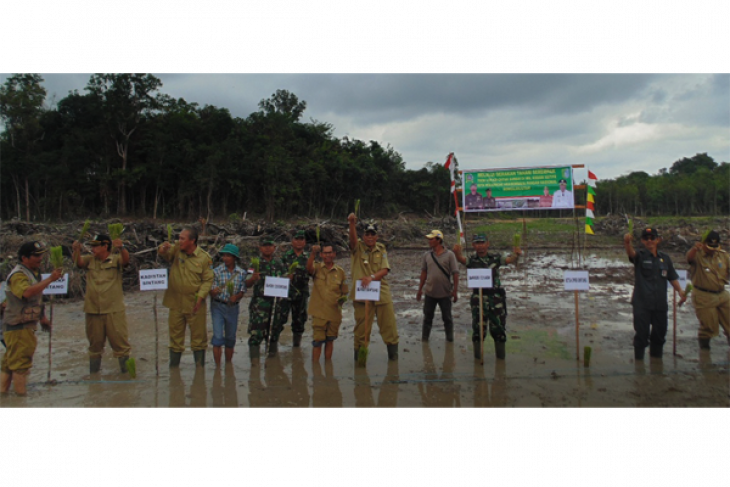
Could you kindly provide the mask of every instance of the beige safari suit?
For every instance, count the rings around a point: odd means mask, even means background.
[[[128,332],[122,286],[122,274],[123,270],[122,257],[119,253],[112,253],[103,262],[92,255],[83,256],[82,260],[86,269],[86,290],[84,307],[87,340],[89,340],[89,353],[92,358],[101,356],[107,338],[116,358],[129,357],[131,349],[128,339]]]
[[[700,325],[697,338],[708,339],[719,335],[719,324],[723,328],[725,335],[730,337],[730,294],[724,287],[730,279],[730,256],[725,251],[717,250],[711,257],[702,250],[698,250],[695,255],[694,262],[690,263],[690,275],[694,289],[692,293],[693,302]]]
[[[389,287],[387,276],[380,281],[381,285],[380,300],[369,305],[369,315],[366,322],[366,305],[364,301],[355,301],[356,282],[364,277],[372,275],[385,268],[390,269],[385,246],[381,243],[377,242],[372,252],[360,239],[357,246],[353,252],[351,266],[353,283],[350,295],[354,307],[356,324],[354,331],[354,347],[356,351],[365,344],[366,330],[371,330],[373,322],[376,316],[381,337],[386,345],[394,345],[399,341],[393,304]]]
[[[169,348],[175,352],[183,352],[185,348],[185,332],[186,326],[190,326],[191,346],[192,351],[207,350],[208,341],[206,323],[207,309],[206,299],[213,284],[214,274],[211,267],[212,261],[209,255],[198,246],[190,256],[181,251],[177,243],[166,252],[159,254],[170,263],[169,286],[165,293],[162,304],[169,309]],[[196,314],[191,313],[199,297],[204,299]]]
[[[337,337],[342,319],[342,308],[339,302],[340,297],[348,295],[348,287],[346,281],[346,275],[343,269],[336,264],[329,270],[324,263],[313,263],[314,268],[312,293],[307,312],[313,317],[313,341],[318,342],[325,342],[328,337],[332,339]]]

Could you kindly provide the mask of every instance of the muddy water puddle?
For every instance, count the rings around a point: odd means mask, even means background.
[[[347,307],[332,363],[311,363],[311,327],[308,323],[302,348],[292,348],[290,327],[284,328],[278,357],[251,360],[246,343],[247,307],[241,307],[238,342],[232,364],[216,369],[209,351],[205,368],[195,368],[190,350],[185,352],[180,369],[167,368],[167,309],[158,306],[158,347],[155,343],[152,294],[136,292],[125,295],[133,354],[137,360],[137,379],[118,373],[117,362],[106,349],[100,375],[89,376],[81,301],[56,304],[51,376],[54,385],[46,384],[48,365],[48,335],[40,334],[28,397],[0,396],[1,407],[555,407],[726,406],[730,404],[729,376],[730,348],[723,338],[715,339],[709,352],[700,355],[696,341],[696,319],[691,305],[677,311],[677,355],[673,355],[672,312],[663,361],[633,362],[630,296],[633,268],[619,255],[583,259],[591,275],[591,290],[578,295],[579,323],[579,347],[576,351],[575,293],[562,291],[562,270],[572,268],[569,256],[531,254],[529,263],[503,269],[502,279],[508,293],[507,360],[495,360],[493,340],[486,340],[484,365],[473,359],[469,294],[462,275],[459,301],[453,306],[455,342],[446,343],[438,310],[430,342],[421,343],[421,304],[415,300],[422,253],[396,250],[388,255],[393,269],[391,283],[400,336],[400,359],[390,363],[375,324],[366,368],[355,367],[352,348],[354,320],[352,309]],[[575,359],[585,346],[593,347],[590,367]],[[349,271],[349,259],[337,261]]]

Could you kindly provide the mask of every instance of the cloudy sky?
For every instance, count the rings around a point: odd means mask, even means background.
[[[308,103],[304,118],[333,123],[336,135],[389,144],[401,153],[408,167],[416,169],[430,161],[443,162],[448,153],[454,151],[463,169],[493,168],[572,164],[584,164],[603,178],[612,178],[638,169],[652,174],[680,159],[705,151],[717,161],[730,161],[730,75],[606,74],[270,74],[156,74],[163,82],[162,92],[191,101],[228,108],[235,117],[245,117],[257,109],[257,102],[284,88]],[[83,92],[89,74],[43,74],[50,101],[60,99],[73,89]],[[0,75],[1,83],[8,75]],[[584,173],[575,171],[579,179]]]

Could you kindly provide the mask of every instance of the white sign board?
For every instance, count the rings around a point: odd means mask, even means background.
[[[564,271],[564,289],[567,291],[589,291],[589,275],[588,271]]]
[[[287,278],[267,276],[265,277],[264,292],[264,296],[271,297],[287,298],[289,289],[290,280]]]
[[[679,282],[680,286],[683,290],[686,288],[688,277],[688,271],[686,270],[676,270],[677,273],[679,277]],[[667,280],[667,285],[668,289],[672,287],[671,282]]]
[[[49,286],[45,288],[42,294],[45,295],[60,295],[68,293],[68,273],[63,275],[62,279],[52,282]],[[44,279],[48,278],[52,274],[42,274],[40,278]]]
[[[167,269],[148,269],[146,270],[140,270],[139,273],[140,291],[161,290],[166,290],[168,287],[168,273]]]
[[[380,299],[381,281],[371,281],[367,287],[364,287],[361,280],[356,280],[356,286],[355,301],[379,301]]]
[[[492,269],[467,269],[467,280],[468,288],[493,288],[493,278]]]

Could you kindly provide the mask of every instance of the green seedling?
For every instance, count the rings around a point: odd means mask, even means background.
[[[516,247],[520,247],[521,245],[521,234],[518,233],[514,235],[513,240],[513,246]]]
[[[90,220],[87,219],[84,224],[81,231],[79,236],[78,241],[81,242],[88,232],[90,228]]]
[[[168,242],[172,243],[172,239],[173,231],[171,224],[168,224],[167,226],[168,238]]]
[[[55,269],[62,268],[63,266],[63,252],[61,246],[50,247],[50,259],[51,263]]]
[[[124,230],[124,228],[123,224],[119,223],[114,223],[116,224],[109,224],[108,227],[109,235],[112,241],[120,238]]]
[[[255,274],[259,272],[260,260],[258,257],[252,257],[251,261],[251,265],[254,270]]]
[[[127,370],[130,376],[130,378],[136,378],[136,362],[134,358],[130,357],[125,362]]]
[[[294,261],[290,266],[288,270],[288,274],[293,274],[299,266],[299,262]]]

